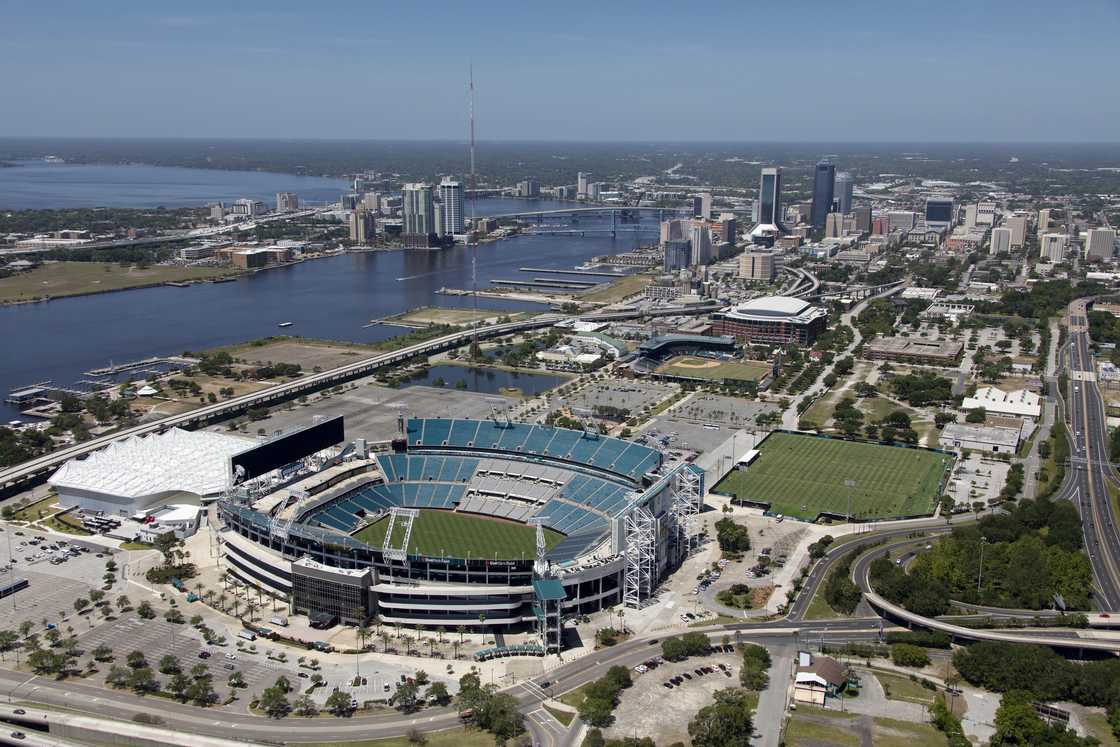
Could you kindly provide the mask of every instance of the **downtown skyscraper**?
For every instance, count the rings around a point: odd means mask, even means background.
[[[814,171],[814,182],[810,215],[810,221],[814,229],[824,229],[828,213],[832,211],[836,177],[835,166],[827,160],[822,160],[816,164]]]
[[[439,199],[441,204],[441,224],[439,234],[445,236],[453,236],[465,233],[465,222],[463,208],[463,201],[464,192],[462,182],[445,177],[438,186]]]

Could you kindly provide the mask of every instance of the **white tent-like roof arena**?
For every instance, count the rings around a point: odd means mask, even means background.
[[[255,444],[253,440],[211,431],[190,431],[174,428],[164,433],[133,437],[115,442],[81,460],[74,458],[57,470],[48,482],[57,492],[62,505],[127,516],[166,500],[175,494],[177,503],[183,503],[183,493],[201,497],[217,495],[227,486],[230,458]]]

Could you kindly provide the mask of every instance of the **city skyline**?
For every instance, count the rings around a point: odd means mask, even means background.
[[[469,10],[449,6],[395,9],[391,15],[369,6],[341,4],[334,15],[304,13],[298,5],[283,2],[233,10],[202,2],[185,15],[123,5],[116,14],[64,3],[61,10],[23,7],[6,12],[7,33],[0,57],[9,72],[9,115],[0,126],[0,136],[223,137],[444,140],[465,137],[468,63],[476,67],[478,124],[484,140],[880,142],[1097,142],[1114,140],[1120,100],[1112,91],[1106,50],[1120,21],[1120,9],[1108,2],[1088,2],[1055,24],[1051,6],[1038,3],[945,4],[900,12],[888,3],[868,2],[838,7],[814,1],[793,9],[715,3],[686,11],[633,6],[536,8],[498,2]],[[679,37],[685,28],[727,28],[726,42],[690,42]],[[693,107],[666,105],[691,99],[721,100],[725,105],[708,117],[696,118]],[[1048,109],[1046,91],[1082,106]],[[823,68],[840,72],[835,85],[819,86]],[[1046,66],[1026,65],[1043,47],[1049,51]],[[913,107],[914,101],[933,97],[937,106]],[[428,23],[434,11],[442,18],[438,27]]]

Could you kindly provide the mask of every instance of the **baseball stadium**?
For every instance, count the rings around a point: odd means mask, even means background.
[[[621,603],[640,607],[663,577],[688,553],[704,491],[704,471],[687,463],[668,463],[659,450],[596,433],[490,419],[402,419],[397,434],[380,454],[363,454],[364,442],[346,447],[333,463],[293,489],[234,489],[217,504],[225,526],[222,545],[229,571],[244,582],[288,599],[293,614],[308,614],[313,624],[362,623],[376,616],[382,623],[429,628],[537,631],[542,652],[560,649],[563,620]],[[255,465],[232,464],[238,476],[258,479],[290,454]]]

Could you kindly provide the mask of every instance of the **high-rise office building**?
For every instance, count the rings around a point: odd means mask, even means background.
[[[973,204],[965,205],[965,214],[964,223],[966,227],[971,228],[975,227],[977,224],[977,205]]]
[[[1003,253],[1008,253],[1011,251],[1012,229],[1005,227],[993,228],[990,235],[989,254],[996,255]]]
[[[891,231],[897,230],[908,231],[914,228],[917,222],[917,214],[912,211],[891,211],[887,213],[888,223],[888,230]]]
[[[299,199],[297,194],[292,192],[279,192],[276,196],[276,208],[277,212],[292,212],[299,210]]]
[[[700,196],[700,204],[699,217],[706,219],[711,219],[712,215],[713,201],[713,195],[710,193],[702,193]]]
[[[1014,249],[1019,249],[1023,247],[1027,231],[1029,216],[1025,213],[1017,213],[1008,217],[1005,223],[1005,227],[1011,230],[1011,247]]]
[[[578,172],[577,177],[577,198],[586,198],[588,187],[592,174],[589,172]]]
[[[226,214],[226,209],[223,202],[218,202],[209,204],[210,212],[210,218],[213,220],[223,220]]]
[[[703,208],[702,203],[702,196],[698,194],[691,196],[691,216],[697,218],[702,217],[702,212]]]
[[[739,266],[739,277],[746,280],[771,282],[776,275],[774,254],[766,252],[751,252],[740,255]]]
[[[446,236],[459,235],[465,233],[465,225],[463,209],[463,200],[464,192],[462,182],[446,177],[438,185],[438,192],[442,208],[441,222],[439,234]]]
[[[341,210],[352,210],[362,201],[362,195],[356,192],[341,194],[339,204]]]
[[[600,193],[603,191],[604,183],[600,182],[590,182],[586,185],[585,198],[589,200],[598,200],[600,197]]]
[[[691,247],[690,265],[695,266],[708,265],[712,260],[712,247],[710,230],[706,223],[701,220],[692,222],[689,236]]]
[[[947,226],[951,225],[954,221],[954,203],[951,197],[934,197],[927,198],[925,209],[925,222],[928,224]]]
[[[781,232],[784,228],[782,221],[781,190],[782,171],[780,167],[767,167],[762,169],[760,180],[759,199],[759,211],[758,222],[763,225],[772,226]]]
[[[363,245],[367,244],[373,240],[375,235],[376,225],[374,215],[367,209],[363,206],[360,206],[351,212],[350,217],[350,240],[358,244]]]
[[[729,243],[734,248],[737,243],[738,238],[737,233],[737,220],[734,213],[726,212],[720,214],[714,230],[718,235],[719,241]]]
[[[830,212],[826,218],[825,233],[825,238],[837,238],[844,235],[844,214],[837,212]]]
[[[665,272],[675,272],[687,268],[691,259],[691,242],[686,238],[677,238],[660,242],[664,253],[663,268]]]
[[[1051,227],[1052,223],[1052,209],[1039,209],[1037,217],[1037,231],[1040,235]]]
[[[424,248],[430,246],[435,235],[434,208],[433,194],[431,185],[423,183],[407,183],[402,190],[402,240],[406,246]]]
[[[813,228],[819,230],[824,228],[828,213],[832,211],[835,188],[835,178],[836,174],[835,167],[832,163],[822,160],[816,164],[814,172],[814,181],[810,219]]]
[[[433,225],[435,229],[435,234],[438,239],[448,235],[445,230],[444,217],[444,206],[438,195],[433,198]]]
[[[872,228],[872,210],[870,206],[861,206],[852,208],[855,219],[855,226],[857,231],[863,233],[870,233]]]
[[[516,195],[521,198],[536,198],[540,196],[540,189],[539,182],[535,177],[530,177],[517,183]]]
[[[853,208],[853,202],[854,180],[853,176],[847,172],[837,172],[835,179],[835,201],[837,211],[846,215],[851,213]]]
[[[242,198],[233,203],[230,210],[231,214],[243,216],[255,216],[264,214],[267,210],[264,201]]]
[[[1045,261],[1051,263],[1059,263],[1065,260],[1066,244],[1067,238],[1065,234],[1057,233],[1046,233],[1039,236],[1040,246],[1040,258]]]
[[[1107,259],[1113,256],[1117,233],[1115,229],[1109,228],[1093,228],[1088,231],[1085,242],[1085,258],[1090,259]]]

